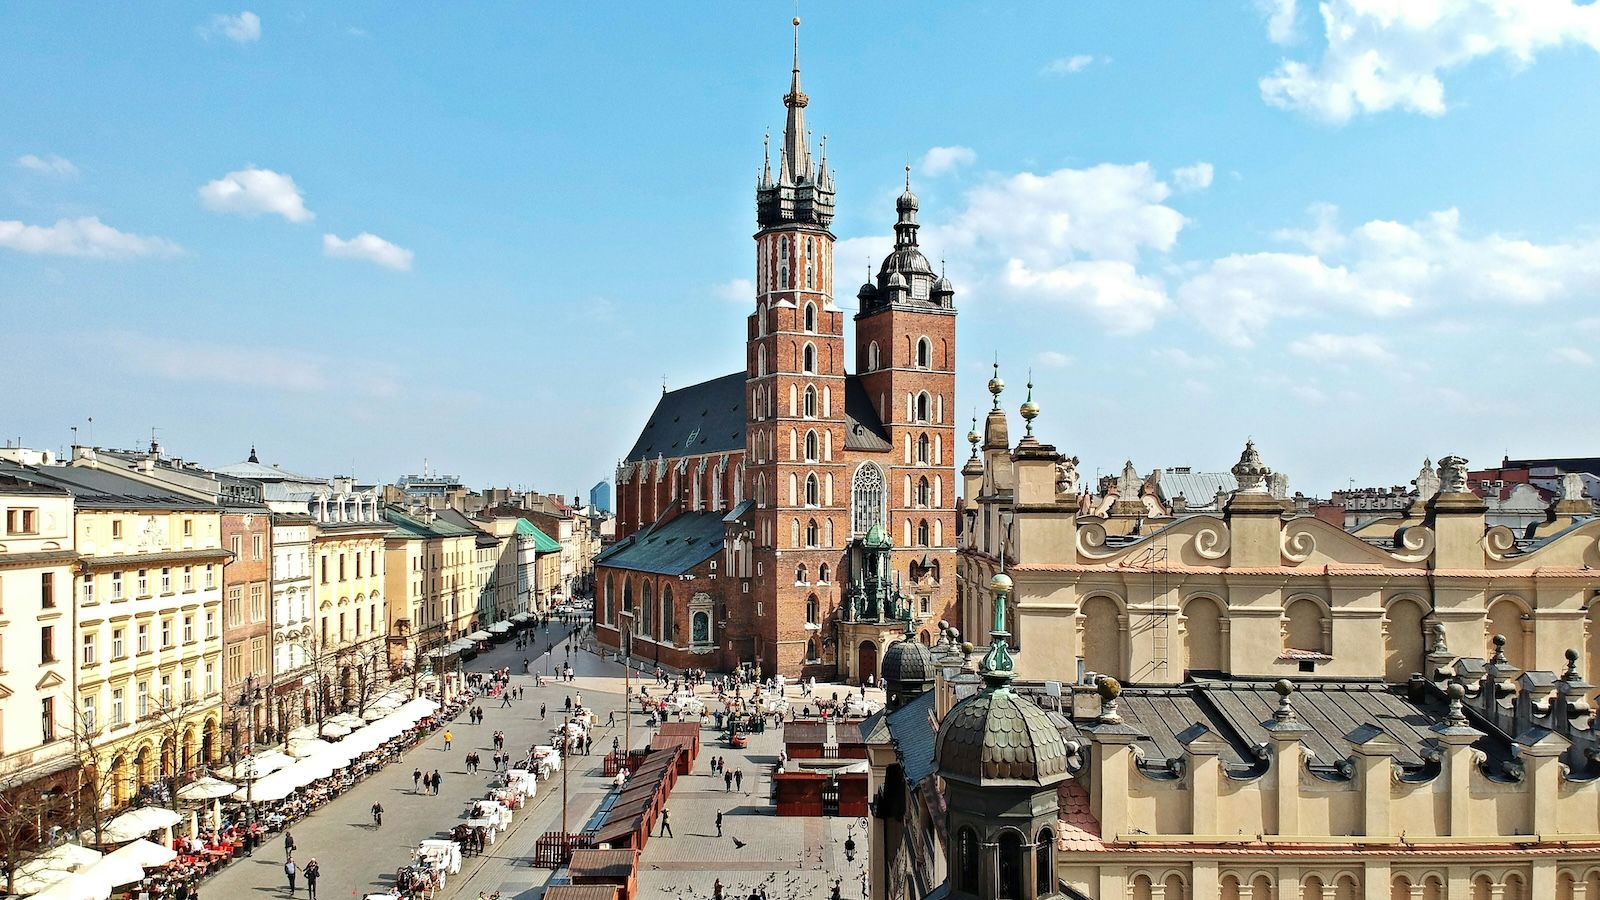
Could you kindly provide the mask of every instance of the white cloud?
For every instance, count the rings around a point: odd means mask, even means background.
[[[925,153],[915,172],[930,177],[936,177],[949,173],[962,166],[972,164],[976,159],[976,153],[972,148],[961,146],[951,146],[949,147],[933,147]]]
[[[16,165],[21,168],[41,174],[66,178],[76,176],[80,170],[71,162],[59,156],[53,155],[42,157],[32,154],[26,154],[16,159]]]
[[[412,251],[401,247],[368,232],[363,232],[348,240],[343,240],[332,234],[324,234],[323,239],[324,254],[329,257],[364,261],[400,271],[410,271],[414,255]]]
[[[753,280],[744,278],[734,278],[716,285],[713,290],[716,296],[730,303],[742,305],[753,304],[755,297],[755,286]]]
[[[1114,260],[1087,260],[1071,261],[1048,269],[1032,269],[1019,259],[1011,259],[1007,265],[1003,283],[1017,295],[1043,302],[1052,302],[1069,306],[1094,319],[1110,332],[1118,334],[1134,333],[1150,328],[1169,303],[1164,288],[1159,280],[1140,274],[1132,263]]]
[[[834,249],[837,299],[853,306],[856,289],[860,283],[857,278],[868,279],[875,273],[885,257],[893,249],[894,237],[887,235],[866,235],[836,241]],[[753,298],[753,288],[748,297]]]
[[[1300,112],[1327,123],[1341,124],[1360,114],[1398,109],[1437,117],[1447,110],[1441,73],[1482,58],[1501,57],[1515,67],[1529,66],[1541,51],[1574,44],[1600,50],[1600,4],[1578,0],[1453,0],[1449,2],[1414,0],[1325,0],[1320,5],[1327,45],[1321,60],[1313,64],[1287,59],[1259,82],[1263,98],[1271,105]],[[1275,40],[1283,34],[1281,9],[1268,20],[1269,35]]]
[[[1083,54],[1079,54],[1058,58],[1051,61],[1041,68],[1041,74],[1050,75],[1066,75],[1075,74],[1084,70],[1094,63],[1096,59],[1093,55]]]
[[[138,377],[154,376],[174,381],[217,382],[293,394],[334,394],[352,391],[359,395],[376,398],[393,398],[406,387],[399,374],[381,360],[344,355],[328,356],[291,347],[217,345],[214,341],[179,338],[168,335],[123,331],[87,334],[87,341],[118,368]]]
[[[123,232],[104,224],[96,217],[82,217],[75,219],[62,219],[50,226],[29,225],[13,220],[0,220],[0,246],[29,254],[67,256],[100,259],[127,259],[150,256],[171,256],[182,252],[180,245],[164,238]]]
[[[217,213],[233,213],[252,217],[261,214],[276,214],[292,222],[305,222],[314,218],[314,214],[306,208],[302,194],[291,176],[260,168],[251,167],[230,173],[201,187],[197,192],[202,205]]]
[[[1345,335],[1322,333],[1313,333],[1291,343],[1288,350],[1299,356],[1321,362],[1344,363],[1367,363],[1380,364],[1392,362],[1394,358],[1382,338],[1372,334],[1361,334]]]
[[[1179,368],[1201,370],[1208,370],[1214,368],[1218,362],[1213,358],[1196,355],[1175,347],[1161,347],[1152,351],[1152,355],[1157,359]]]
[[[200,30],[202,36],[208,39],[220,37],[239,43],[250,43],[258,41],[261,36],[261,22],[258,15],[249,11],[243,11],[236,15],[215,15]]]
[[[1209,187],[1213,183],[1214,170],[1212,164],[1205,162],[1199,162],[1192,165],[1176,168],[1172,174],[1173,185],[1181,191],[1193,191],[1202,190]]]
[[[1056,351],[1042,351],[1033,358],[1034,365],[1043,368],[1065,368],[1072,364],[1073,358],[1066,354]]]
[[[1256,0],[1257,7],[1267,18],[1268,37],[1274,44],[1286,44],[1295,40],[1296,0]]]
[[[1303,242],[1312,253],[1257,252],[1231,255],[1210,261],[1188,276],[1176,290],[1177,302],[1215,334],[1232,344],[1246,347],[1275,320],[1294,317],[1358,315],[1382,318],[1415,310],[1442,313],[1466,304],[1532,306],[1591,295],[1600,289],[1600,237],[1544,244],[1498,234],[1473,236],[1464,233],[1457,210],[1442,210],[1412,224],[1377,219],[1346,231],[1337,226],[1333,207],[1314,208],[1317,224],[1310,232],[1279,232],[1278,236]]]
[[[1552,351],[1552,355],[1559,360],[1574,365],[1587,367],[1594,365],[1594,357],[1586,351],[1573,347],[1560,347]]]

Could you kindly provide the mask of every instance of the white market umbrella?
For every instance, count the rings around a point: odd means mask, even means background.
[[[288,735],[291,742],[296,739],[315,739],[318,735],[319,727],[315,724],[307,724],[296,728],[290,731]]]
[[[249,800],[270,802],[280,800],[286,797],[304,783],[296,780],[297,765],[272,773],[258,780],[252,785],[240,788],[234,795],[234,799],[241,801]]]
[[[367,728],[353,734],[339,742],[338,747],[344,751],[358,756],[376,749],[388,738],[375,728]]]
[[[482,630],[478,630],[467,636],[467,640],[474,641],[485,641],[491,638],[489,632]]]
[[[17,870],[19,874],[31,875],[48,871],[56,871],[66,874],[99,861],[104,855],[99,851],[70,842],[50,849],[21,864]]]
[[[324,737],[339,738],[345,736],[351,733],[353,729],[341,724],[330,721],[322,726],[321,733]]]
[[[507,622],[500,622],[490,626],[488,630],[495,634],[503,634],[510,630],[512,626]]]
[[[140,881],[145,876],[144,868],[129,857],[121,857],[111,854],[83,871],[79,875],[114,887]]]
[[[323,752],[332,746],[330,742],[315,738],[294,738],[289,741],[287,749],[289,754],[299,760]]]
[[[115,818],[105,827],[101,837],[108,843],[119,843],[139,838],[152,831],[160,829],[167,829],[183,820],[183,816],[173,810],[157,807],[143,807],[123,814]]]
[[[324,724],[337,724],[354,730],[366,725],[365,721],[360,716],[353,713],[342,713],[328,719]]]
[[[129,860],[146,869],[165,865],[177,858],[177,852],[169,847],[158,845],[143,838],[127,844],[108,855],[107,859],[120,858]]]
[[[360,715],[364,723],[370,723],[375,722],[387,716],[393,709],[393,707],[389,707],[370,706]]]
[[[201,801],[218,799],[232,795],[237,790],[238,786],[215,778],[205,777],[180,788],[177,793],[178,799],[192,801]]]
[[[40,893],[35,894],[31,900],[108,900],[115,885],[106,882],[104,878],[84,872],[72,875],[48,887]]]
[[[17,896],[24,896],[42,891],[50,886],[70,877],[75,873],[73,869],[59,868],[41,868],[29,873],[23,873],[19,870],[13,880]]]

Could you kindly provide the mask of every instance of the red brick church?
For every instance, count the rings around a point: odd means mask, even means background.
[[[775,169],[768,152],[756,191],[755,295],[741,371],[664,394],[616,472],[618,542],[597,560],[596,630],[600,640],[647,662],[724,671],[748,662],[767,674],[863,679],[877,673],[882,648],[910,625],[928,642],[939,619],[955,620],[955,312],[951,282],[936,273],[918,246],[918,200],[908,187],[896,203],[895,248],[856,296],[852,373],[847,372],[846,312],[833,301],[834,185],[825,154],[814,160],[804,116],[809,97],[800,89],[798,18],[786,123]]]

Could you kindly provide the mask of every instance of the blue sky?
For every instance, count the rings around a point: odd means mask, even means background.
[[[476,4],[468,13],[409,5],[9,5],[0,10],[0,302],[7,365],[0,435],[58,448],[92,416],[96,443],[141,445],[155,426],[169,451],[217,465],[242,458],[252,444],[287,468],[388,480],[428,462],[473,481],[572,493],[610,475],[661,391],[737,370],[750,296],[754,188],[764,129],[781,130],[792,3],[664,5]],[[1298,490],[1406,482],[1424,457],[1592,455],[1599,439],[1600,261],[1600,6],[1563,0],[1362,1],[1226,0],[1211,4],[805,3],[802,54],[809,120],[838,175],[839,303],[849,308],[868,257],[884,251],[905,163],[912,164],[929,256],[946,259],[958,293],[959,409],[985,409],[988,366],[998,353],[1014,410],[1031,367],[1041,435],[1094,469],[1231,466],[1247,435]]]

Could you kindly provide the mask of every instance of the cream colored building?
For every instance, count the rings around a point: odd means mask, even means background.
[[[298,640],[310,667],[310,676],[319,683],[320,706],[314,699],[311,714],[317,721],[339,712],[359,709],[391,680],[387,655],[386,558],[385,539],[390,530],[376,492],[357,490],[344,479],[333,479],[329,490],[312,498],[308,510],[316,525],[310,549],[312,618],[309,627]]]
[[[8,788],[25,783],[39,783],[74,767],[70,744],[61,730],[70,719],[74,676],[74,575],[76,559],[72,494],[62,489],[28,480],[0,462],[0,783]]]
[[[1537,524],[1519,532],[1488,523],[1484,504],[1466,489],[1467,460],[1449,455],[1409,509],[1355,533],[1299,514],[1271,489],[1273,472],[1249,444],[1233,470],[1239,488],[1217,510],[1193,514],[1124,506],[1079,484],[1074,460],[1031,435],[1038,406],[1023,408],[1029,434],[1012,444],[997,406],[977,440],[983,454],[967,468],[962,581],[967,637],[994,629],[996,584],[1015,652],[1016,690],[1047,711],[1056,733],[1019,740],[1002,725],[990,760],[1012,758],[1012,777],[1044,789],[1057,809],[1046,856],[1032,833],[1010,843],[951,846],[956,810],[944,806],[948,774],[932,765],[936,745],[958,704],[975,690],[976,653],[939,641],[933,698],[885,717],[874,737],[896,750],[873,768],[893,816],[873,826],[874,897],[1037,897],[1050,891],[1100,900],[1203,898],[1375,898],[1477,900],[1600,897],[1600,741],[1592,704],[1600,674],[1600,523],[1576,478]],[[1053,877],[999,892],[1016,871],[1047,859]]]
[[[112,464],[103,466],[91,448],[78,448],[71,465],[28,468],[17,477],[67,490],[73,496],[79,576],[74,587],[76,620],[69,651],[76,677],[73,692],[58,713],[59,729],[76,730],[93,746],[95,759],[109,773],[101,803],[117,807],[140,789],[172,776],[185,781],[221,753],[221,571],[229,553],[221,546],[220,509],[213,502]]]
[[[392,505],[382,511],[389,528],[385,536],[386,578],[391,598],[390,645],[391,665],[399,671],[430,652],[474,630],[476,608],[470,582],[475,567],[475,533],[440,517],[435,511],[423,509],[412,514]]]

